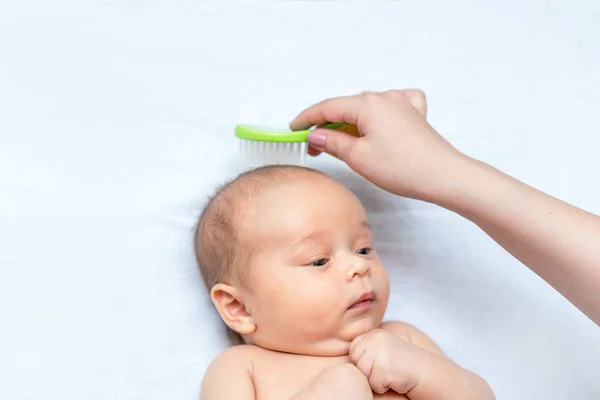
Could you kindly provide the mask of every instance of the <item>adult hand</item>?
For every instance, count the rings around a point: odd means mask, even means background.
[[[361,137],[357,137],[333,130],[323,129],[316,129],[309,134],[310,154],[315,155],[323,151],[345,162],[355,171],[378,186],[390,192],[406,197],[424,200],[429,200],[445,181],[445,177],[450,169],[465,158],[433,129],[426,121],[426,101],[424,93],[419,90],[392,90],[380,93],[367,92],[358,95],[328,99],[309,108],[298,115],[290,125],[294,130],[323,125],[329,122],[344,122],[358,126]]]
[[[309,136],[312,154],[324,151],[344,161],[355,171],[382,188],[396,194],[434,203],[462,215],[475,223],[505,249],[549,283],[600,326],[600,217],[584,211],[534,189],[486,164],[463,155],[442,138],[425,120],[426,106],[424,94],[416,89],[363,94],[326,100],[303,111],[291,124],[292,129],[301,129],[330,122],[344,122],[357,125],[361,138],[331,130],[315,129]]]

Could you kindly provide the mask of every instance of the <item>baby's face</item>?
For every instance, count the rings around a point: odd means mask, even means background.
[[[254,208],[244,219],[244,232],[250,236],[252,253],[248,265],[248,289],[243,292],[246,306],[257,328],[250,338],[253,343],[265,348],[292,353],[328,356],[347,354],[349,343],[357,336],[378,327],[382,320],[389,298],[389,284],[388,277],[374,249],[373,240],[364,209],[357,198],[343,186],[329,178],[311,174],[305,178],[287,182],[270,189],[256,200]]]

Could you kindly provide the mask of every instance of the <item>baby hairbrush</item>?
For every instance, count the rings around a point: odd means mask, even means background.
[[[240,154],[244,162],[253,167],[264,165],[280,164],[281,165],[305,165],[308,148],[307,138],[311,130],[306,130],[292,131],[288,129],[277,129],[248,125],[237,125],[235,128],[235,135],[239,140],[240,146]],[[322,126],[325,128],[338,130],[359,137],[360,135],[358,129],[355,125],[339,123],[333,123]]]

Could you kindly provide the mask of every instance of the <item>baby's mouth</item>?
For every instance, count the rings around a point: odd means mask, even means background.
[[[364,292],[349,308],[348,306],[348,310],[361,309],[370,308],[375,298],[375,294],[374,291]]]

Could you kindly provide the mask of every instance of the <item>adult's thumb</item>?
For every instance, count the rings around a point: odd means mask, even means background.
[[[352,146],[354,146],[355,142],[358,138],[347,133],[329,129],[318,128],[310,132],[308,136],[308,141],[311,147],[316,150],[321,152],[325,152],[343,161],[348,161]]]

